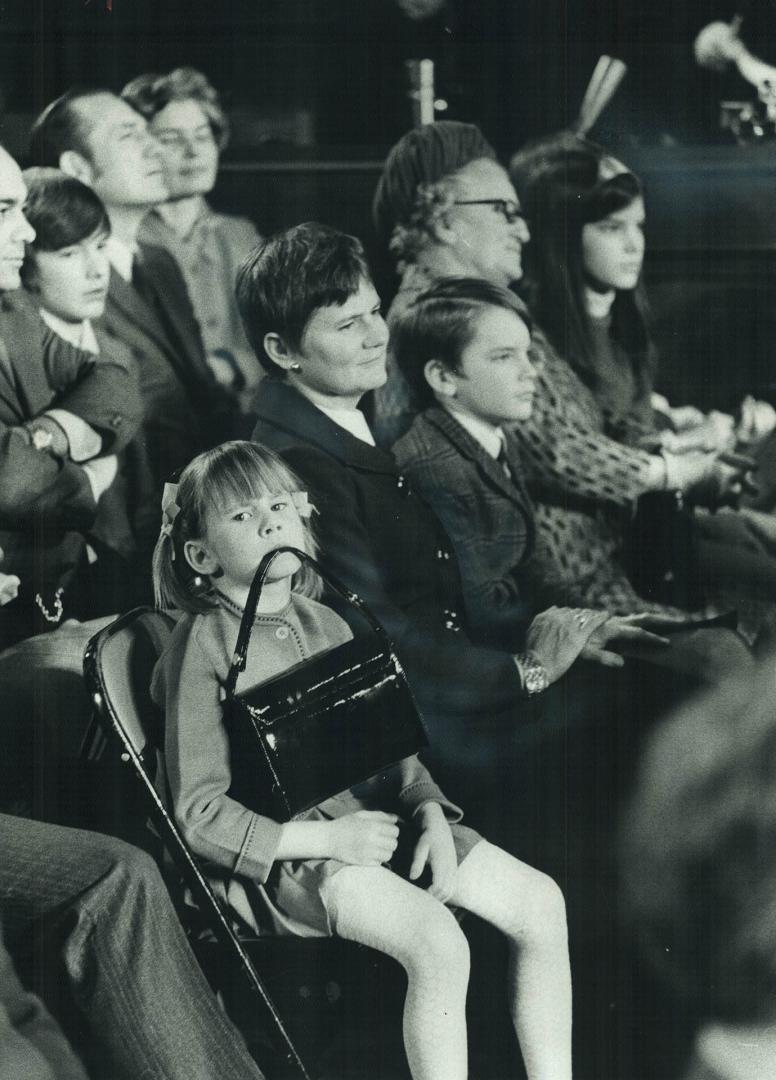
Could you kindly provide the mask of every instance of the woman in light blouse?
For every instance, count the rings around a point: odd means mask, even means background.
[[[125,86],[122,95],[126,101],[146,118],[160,145],[166,184],[170,193],[169,201],[151,212],[141,227],[141,239],[168,249],[183,272],[208,355],[208,361],[219,381],[243,393],[243,403],[247,409],[260,376],[260,368],[246,338],[239,317],[234,292],[237,269],[261,237],[249,219],[215,212],[205,198],[215,186],[220,155],[229,137],[228,122],[216,91],[201,72],[183,66],[164,75],[142,74]]]

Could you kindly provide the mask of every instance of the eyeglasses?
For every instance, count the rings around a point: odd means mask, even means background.
[[[509,224],[519,220],[525,221],[525,216],[522,211],[518,202],[510,199],[491,198],[491,199],[456,200],[454,205],[489,205],[493,207],[496,212],[501,214]]]

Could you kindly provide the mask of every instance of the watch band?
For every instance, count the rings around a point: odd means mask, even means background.
[[[531,650],[514,656],[522,675],[524,690],[529,697],[547,690],[549,684],[548,676],[546,670],[537,657]]]

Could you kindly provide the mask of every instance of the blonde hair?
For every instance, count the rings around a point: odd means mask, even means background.
[[[208,611],[216,605],[210,580],[197,574],[185,557],[184,548],[187,541],[201,539],[205,534],[206,518],[208,511],[223,509],[231,500],[243,501],[258,497],[302,490],[303,486],[293,471],[271,450],[255,442],[234,440],[202,453],[192,460],[181,475],[175,498],[177,508],[171,527],[162,529],[153,554],[153,577],[154,597],[157,608],[175,608],[194,613]],[[292,590],[313,599],[321,594],[321,582],[313,568],[304,561],[293,577]],[[309,521],[302,518],[306,553],[316,556],[317,547]]]

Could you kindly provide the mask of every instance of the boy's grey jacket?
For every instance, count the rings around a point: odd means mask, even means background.
[[[398,466],[407,473],[414,488],[431,505],[442,522],[454,546],[460,569],[468,624],[475,639],[506,649],[519,649],[534,609],[524,570],[535,545],[533,507],[523,482],[519,449],[511,433],[504,431],[505,460],[511,475],[506,474],[501,462],[491,457],[450,413],[436,405],[417,416],[408,432],[393,447]]]

